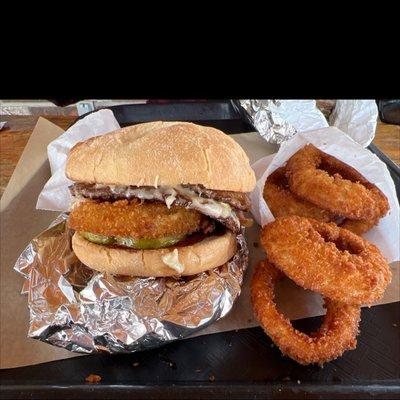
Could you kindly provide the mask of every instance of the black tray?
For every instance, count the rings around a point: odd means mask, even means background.
[[[363,398],[400,398],[400,343],[399,330],[400,302],[362,310],[361,328],[357,349],[346,353],[339,359],[328,364],[322,369],[316,366],[303,367],[282,355],[260,328],[256,328],[210,335],[172,343],[158,349],[126,355],[97,355],[60,361],[35,366],[0,371],[1,398],[66,398],[70,399],[115,398],[121,399],[130,398],[202,398],[206,399],[225,398],[321,398],[326,399]],[[255,130],[250,124],[242,119],[229,101],[216,101],[204,103],[155,104],[111,107],[122,126],[152,120],[188,120],[217,127],[228,133],[235,133]],[[374,145],[369,147],[388,165],[399,194],[400,182],[400,169],[378,150]],[[295,327],[310,330],[318,325],[320,318],[310,318],[294,322]],[[90,374],[99,374],[102,378],[101,384],[85,384],[85,377]]]

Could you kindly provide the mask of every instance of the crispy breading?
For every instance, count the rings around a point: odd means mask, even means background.
[[[368,181],[355,169],[309,144],[294,154],[288,161],[286,165],[286,173],[291,191],[299,197],[308,201],[339,216],[360,220],[376,220],[385,215],[389,209],[388,201],[385,195],[373,184]]]
[[[368,231],[374,227],[379,222],[379,218],[378,220],[356,220],[346,219],[338,226],[340,227],[348,230],[358,235],[360,235]]]
[[[354,349],[356,345],[356,339],[360,317],[360,307],[341,303],[330,299],[325,299],[326,314],[319,330],[309,335],[296,330],[288,319],[278,311],[275,301],[274,287],[276,282],[282,275],[275,267],[266,261],[261,261],[256,268],[251,285],[251,297],[254,312],[264,330],[284,354],[304,365],[315,363],[322,364],[337,358],[347,350]]]
[[[391,272],[389,266],[377,247],[360,237],[345,229],[340,228],[333,224],[295,216],[278,218],[273,222],[263,227],[260,240],[267,254],[267,258],[272,264],[300,286],[320,293],[324,296],[338,301],[356,305],[369,304],[381,298],[391,279]]]
[[[285,175],[285,168],[281,167],[276,170],[270,175],[268,177],[265,184],[263,193],[265,201],[266,201],[274,217],[295,215],[312,218],[326,222],[332,221],[335,217],[332,213],[317,206],[305,200],[300,199],[290,191],[286,176]]]
[[[138,200],[119,200],[111,203],[107,202],[85,201],[77,205],[71,212],[69,218],[69,226],[76,231],[85,231],[108,236],[116,236],[146,238],[155,238],[167,236],[172,236],[191,233],[198,230],[201,226],[205,217],[197,211],[175,206],[168,209],[166,205],[161,203],[142,202]]]
[[[306,200],[300,198],[291,192],[286,175],[286,171],[285,167],[280,167],[268,176],[264,187],[263,196],[275,218],[280,217],[295,215],[308,218],[312,218],[324,222],[337,222],[339,226],[359,235],[363,234],[371,229],[378,223],[379,219],[369,220],[353,220],[346,218],[339,223],[340,218],[327,210],[319,207]]]

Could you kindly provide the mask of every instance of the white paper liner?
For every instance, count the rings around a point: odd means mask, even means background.
[[[91,137],[98,136],[121,128],[119,124],[111,110],[105,109],[90,114],[77,122],[67,130],[58,138],[49,144],[47,150],[52,175],[39,195],[36,207],[38,209],[57,211],[67,211],[69,208],[71,197],[68,186],[74,183],[65,176],[65,166],[69,151],[74,145]]]
[[[375,100],[337,100],[335,107],[329,119],[330,125],[334,126],[347,133],[351,138],[364,147],[366,147],[371,143],[374,138],[377,124],[378,110]]]

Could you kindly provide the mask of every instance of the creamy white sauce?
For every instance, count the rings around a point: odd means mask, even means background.
[[[135,197],[146,200],[156,199],[157,200],[164,201],[169,209],[175,201],[178,193],[188,198],[193,204],[193,208],[197,209],[214,218],[226,218],[232,215],[232,209],[229,204],[202,197],[192,190],[179,186],[174,188],[165,186],[161,186],[157,188],[133,188],[122,186],[110,185],[109,187],[112,193],[128,197]]]
[[[170,195],[165,198],[165,202],[168,209],[170,209],[171,206],[176,199],[176,195],[174,194],[172,194]]]
[[[174,249],[173,251],[163,256],[162,255],[162,260],[167,266],[176,271],[180,274],[184,271],[184,267],[179,261],[178,249]]]
[[[141,199],[147,200],[151,200],[155,198],[155,193],[158,189],[149,189],[135,188],[131,188],[122,186],[109,186],[110,189],[112,193],[123,196],[130,197],[137,197]]]
[[[232,212],[232,209],[229,204],[228,204],[211,199],[201,197],[195,192],[187,188],[179,186],[176,189],[179,193],[189,198],[193,204],[199,211],[206,210],[207,215],[209,215],[215,218],[225,218],[229,217]]]
[[[212,217],[217,218],[226,218],[230,216],[232,212],[231,208],[228,204],[219,202],[211,199],[206,199],[192,196],[190,199],[192,201],[194,208],[196,208],[200,211],[204,210],[206,214]]]

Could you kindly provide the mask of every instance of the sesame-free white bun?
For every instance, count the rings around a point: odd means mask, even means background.
[[[72,238],[72,247],[75,254],[81,262],[92,269],[113,274],[143,277],[158,277],[175,276],[180,275],[184,276],[193,275],[223,265],[233,257],[237,250],[237,243],[235,235],[231,231],[227,230],[224,234],[219,236],[210,236],[197,243],[186,246],[172,246],[168,248],[149,250],[133,250],[99,245],[91,242],[82,237],[79,233],[75,232]],[[184,267],[184,271],[180,274],[174,269],[165,264],[162,257],[174,251],[178,248],[178,260]]]
[[[91,138],[74,146],[71,150],[66,164],[66,176],[73,181],[111,185],[156,186],[164,185],[173,187],[182,184],[203,184],[207,189],[243,192],[249,192],[253,190],[256,181],[247,156],[239,144],[230,137],[217,129],[185,122],[163,122],[159,121],[130,126],[104,135]]]

